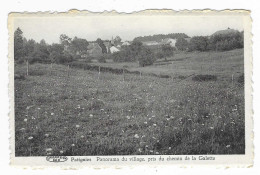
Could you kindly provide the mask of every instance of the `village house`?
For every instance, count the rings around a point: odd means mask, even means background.
[[[178,39],[167,38],[166,39],[162,39],[161,44],[168,44],[173,47],[175,47],[177,40]]]
[[[90,56],[95,56],[102,55],[102,48],[97,44],[99,43],[93,42],[91,44],[90,42],[87,48],[88,50],[87,49],[87,54]]]

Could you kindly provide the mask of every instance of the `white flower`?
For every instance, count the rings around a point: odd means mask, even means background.
[[[171,147],[169,147],[169,150],[171,150]]]
[[[227,148],[231,147],[229,146],[231,145],[226,145]]]
[[[51,152],[52,150],[52,148],[46,148],[46,152]]]
[[[82,138],[84,138],[83,134],[81,137]]]
[[[24,122],[27,122],[29,120],[26,118],[25,117]]]
[[[30,140],[34,138],[31,136],[27,138]]]
[[[45,134],[45,137],[49,137],[49,134]]]
[[[209,127],[210,129],[214,129],[214,127]]]
[[[89,117],[93,117],[93,114],[90,114]]]
[[[54,115],[54,113],[51,113],[51,115]]]
[[[81,126],[77,125],[76,124],[76,128],[79,128]]]
[[[135,138],[139,138],[139,135],[137,134],[134,135]]]
[[[76,145],[74,144],[70,145],[73,147]]]
[[[153,124],[153,126],[157,126],[157,124]]]
[[[128,119],[132,118],[130,116],[126,116],[127,120]]]
[[[22,131],[23,131],[26,129],[24,128],[19,129]]]
[[[144,122],[144,124],[147,124],[147,122]]]
[[[63,151],[61,149],[60,153],[63,154]]]

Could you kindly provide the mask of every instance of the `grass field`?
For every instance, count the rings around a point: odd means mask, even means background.
[[[187,53],[181,52],[176,54],[172,57],[168,58],[166,62],[164,59],[158,60],[154,65],[146,67],[139,67],[138,63],[116,63],[110,61],[106,63],[92,63],[92,65],[97,65],[105,67],[119,68],[123,68],[123,66],[127,66],[129,71],[139,71],[145,73],[163,74],[167,74],[173,76],[180,76],[178,75],[184,76],[189,75],[194,73],[199,74],[215,74],[221,76],[224,72],[225,76],[235,74],[239,75],[244,72],[243,61],[243,49],[238,49],[225,52],[185,52]]]
[[[15,149],[16,156],[72,155],[105,155],[170,154],[245,154],[244,121],[244,87],[238,81],[239,77],[243,72],[243,50],[235,50],[230,52],[212,53],[191,53],[174,57],[175,61],[170,65],[151,66],[143,68],[142,71],[164,71],[178,75],[186,75],[191,73],[216,75],[218,80],[210,81],[194,81],[190,77],[181,81],[177,79],[167,79],[149,76],[142,76],[127,74],[123,82],[123,76],[109,73],[98,74],[97,72],[77,69],[70,69],[69,75],[66,65],[53,65],[52,72],[49,65],[35,64],[30,66],[30,75],[23,80],[15,80]],[[15,65],[15,74],[25,74],[26,65]],[[128,69],[136,70],[142,69],[134,66]]]

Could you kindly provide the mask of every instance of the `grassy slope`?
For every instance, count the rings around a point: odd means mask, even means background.
[[[50,74],[49,65],[36,64],[31,66],[31,75],[24,80],[15,80],[15,124],[16,156],[35,156],[51,154],[56,155],[91,155],[142,154],[244,154],[244,89],[235,82],[232,86],[229,67],[237,66],[239,71],[243,70],[239,58],[243,57],[238,55],[225,60],[231,65],[225,65],[224,71],[218,81],[204,82],[194,82],[190,78],[178,83],[174,80],[145,76],[127,75],[124,83],[122,75],[116,75],[107,73],[101,74],[99,80],[96,72],[73,70],[68,78],[66,67],[59,65],[53,65],[54,71]],[[25,72],[25,65],[17,65],[15,71],[20,74]],[[46,152],[49,147],[53,150]],[[238,60],[233,62],[233,58]],[[28,137],[33,137],[30,141]],[[200,53],[197,59],[199,61]]]
[[[106,67],[121,68],[125,65],[128,65],[128,70],[133,71],[139,71],[147,73],[163,74],[167,74],[172,76],[177,75],[175,76],[183,75],[181,76],[189,75],[193,73],[200,74],[216,74],[220,75],[224,73],[229,75],[243,73],[243,49],[238,49],[225,52],[200,52],[196,53],[192,52],[182,53],[184,52],[177,53],[174,57],[168,58],[167,62],[161,62],[164,60],[157,60],[161,63],[164,63],[165,65],[157,65],[157,64],[143,68],[139,67],[138,63],[116,63],[112,62],[106,63],[91,63],[94,65],[98,65]],[[166,64],[165,63],[170,63]]]

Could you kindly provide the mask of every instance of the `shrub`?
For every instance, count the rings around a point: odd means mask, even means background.
[[[200,81],[198,82],[207,81],[216,81],[217,80],[217,76],[215,75],[196,75],[191,79],[194,81]]]
[[[106,59],[105,56],[101,56],[98,58],[98,62],[102,63],[106,63]]]
[[[244,83],[244,74],[243,74],[239,76],[237,82],[238,80],[238,84],[239,82],[242,86]]]
[[[139,66],[143,67],[145,66],[152,65],[156,60],[155,56],[151,50],[147,48],[144,47],[141,51],[138,56]]]

